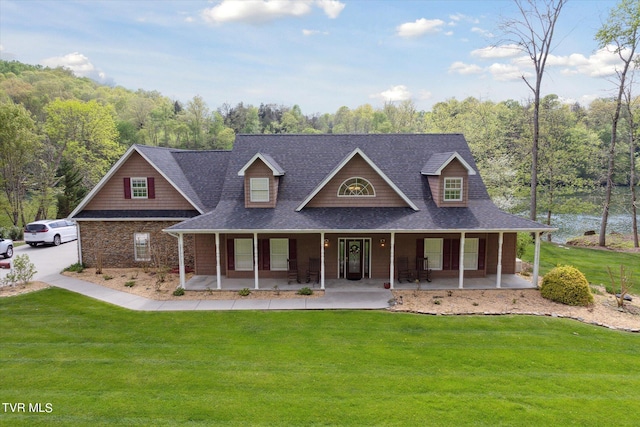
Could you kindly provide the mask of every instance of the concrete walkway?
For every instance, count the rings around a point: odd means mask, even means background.
[[[307,310],[315,309],[319,310],[336,309],[383,309],[389,307],[389,300],[393,297],[391,291],[382,288],[357,290],[351,289],[326,289],[324,296],[311,298],[278,299],[198,300],[183,300],[159,301],[146,298],[57,274],[53,274],[39,279],[51,285],[87,296],[108,303],[132,310],[143,311],[174,311],[197,310]]]

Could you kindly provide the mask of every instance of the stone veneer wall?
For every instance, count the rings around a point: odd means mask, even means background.
[[[152,254],[159,254],[159,258],[164,260],[169,267],[175,267],[179,266],[178,245],[178,239],[162,231],[178,222],[166,221],[83,221],[79,223],[82,254],[82,262],[88,267],[96,267],[99,257],[102,256],[102,266],[106,268],[128,268],[143,267],[147,265],[153,265],[154,255],[151,262],[135,261],[134,244],[134,233],[149,233]],[[194,263],[194,244],[192,235],[185,235],[184,245],[185,266],[193,268]]]

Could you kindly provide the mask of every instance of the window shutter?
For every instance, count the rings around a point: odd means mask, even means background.
[[[123,179],[124,183],[124,198],[127,199],[131,199],[131,180],[128,176]]]
[[[416,268],[419,270],[421,259],[425,258],[424,251],[424,239],[417,239],[416,242]]]
[[[148,190],[147,188],[148,194],[148,199],[155,199],[155,192],[154,177],[148,177],[147,180],[147,184]]]
[[[259,259],[258,261],[259,269],[266,270],[270,270],[270,244],[269,239],[259,239],[258,244],[258,251]]]
[[[484,270],[485,268],[486,246],[486,239],[482,238],[483,239],[479,239],[478,248],[478,270]]]
[[[228,270],[235,270],[235,259],[234,244],[234,240],[228,237],[227,242],[227,266]]]
[[[460,268],[460,239],[451,239],[451,270],[459,270]]]
[[[450,239],[443,239],[443,252],[442,269],[445,270],[450,270],[452,269],[451,264],[451,244],[452,240]]]
[[[289,239],[289,259],[292,260],[297,260],[297,248],[296,239]]]

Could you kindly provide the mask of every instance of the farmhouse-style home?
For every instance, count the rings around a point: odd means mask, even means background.
[[[284,281],[318,282],[323,290],[327,279],[357,280],[372,279],[388,282],[457,278],[462,289],[465,279],[496,275],[496,287],[500,287],[503,275],[516,273],[516,232],[531,232],[537,236],[533,283],[537,283],[540,235],[550,227],[500,211],[491,201],[465,139],[461,134],[391,134],[238,135],[232,151],[196,151],[133,145],[70,215],[79,225],[80,260],[88,266],[134,267],[153,262],[178,267],[183,288],[187,271],[215,278],[214,287],[223,289],[225,280],[243,277],[258,290],[262,278],[280,278]]]

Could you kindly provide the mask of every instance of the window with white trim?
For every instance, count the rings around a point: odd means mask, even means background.
[[[428,264],[430,269],[435,270],[442,270],[443,248],[443,238],[424,238],[424,257],[428,258]]]
[[[132,198],[137,199],[144,199],[148,198],[148,185],[146,177],[141,178],[137,177],[135,178],[131,178],[130,183],[131,181],[131,194]]]
[[[479,242],[479,238],[465,238],[464,249],[464,270],[478,270],[478,260]]]
[[[289,242],[287,238],[273,238],[269,240],[270,254],[270,271],[285,271],[288,269],[289,247]]]
[[[353,177],[344,181],[340,186],[338,192],[338,197],[375,197],[375,190],[371,183],[367,180],[363,178],[359,177]]]
[[[269,178],[250,178],[250,202],[269,202]]]
[[[238,238],[234,240],[234,249],[235,271],[249,271],[253,270],[253,239],[249,238]]]
[[[462,201],[463,191],[463,178],[459,177],[449,178],[444,177],[444,190],[443,199],[445,202],[454,201]]]
[[[150,233],[134,233],[134,251],[135,261],[151,261],[150,240]]]

